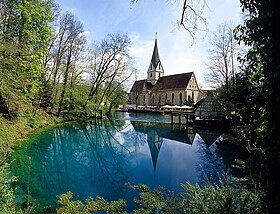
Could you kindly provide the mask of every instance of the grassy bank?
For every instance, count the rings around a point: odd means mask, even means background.
[[[9,153],[13,147],[23,140],[28,136],[34,132],[38,130],[38,128],[46,127],[47,126],[61,123],[63,119],[53,116],[49,115],[42,111],[41,112],[34,117],[33,117],[31,113],[26,113],[20,116],[18,119],[14,120],[8,120],[0,117],[0,141],[1,155]]]

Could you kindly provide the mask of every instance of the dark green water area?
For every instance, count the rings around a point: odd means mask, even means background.
[[[47,129],[30,137],[22,146],[16,148],[12,156],[14,161],[11,167],[12,174],[18,176],[17,203],[24,203],[29,185],[31,197],[42,206],[48,206],[57,207],[57,195],[70,191],[74,193],[74,198],[84,201],[86,198],[99,196],[109,200],[115,200],[121,198],[128,200],[128,209],[134,209],[133,199],[139,193],[125,186],[127,182],[134,184],[145,184],[152,188],[162,186],[168,188],[176,193],[182,191],[181,184],[186,182],[203,185],[207,179],[214,183],[219,181],[226,171],[229,176],[234,175],[231,166],[238,153],[231,148],[216,143],[222,139],[221,133],[213,130],[196,130],[192,133],[172,131],[170,127],[170,115],[156,115],[125,113],[117,112],[113,121],[96,120],[91,122],[58,126],[51,129]]]

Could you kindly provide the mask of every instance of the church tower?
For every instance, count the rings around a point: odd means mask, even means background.
[[[164,76],[164,72],[159,56],[157,44],[157,35],[156,35],[154,48],[152,57],[147,73],[147,81],[151,83],[153,85],[155,85],[157,81],[160,77]]]

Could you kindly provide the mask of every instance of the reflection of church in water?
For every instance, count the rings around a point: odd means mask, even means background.
[[[151,131],[147,133],[147,137],[148,145],[150,150],[153,163],[154,171],[156,170],[156,165],[158,157],[160,150],[161,147],[163,142],[163,138],[158,135],[156,131],[152,129]]]
[[[155,171],[160,150],[162,146],[164,137],[166,139],[167,139],[176,141],[180,143],[192,144],[195,136],[195,133],[179,132],[173,132],[170,128],[170,124],[154,124],[150,123],[148,124],[143,122],[135,121],[131,121],[131,123],[136,131],[138,132],[145,133],[147,136],[147,141],[151,155],[152,160],[153,164],[154,170]]]
[[[219,137],[222,134],[213,130],[201,129],[196,128],[194,131],[193,127],[187,127],[192,129],[187,129],[183,132],[174,131],[170,128],[170,124],[155,123],[151,123],[136,121],[130,121],[136,131],[146,134],[148,144],[153,164],[154,172],[156,171],[156,167],[159,154],[163,143],[163,139],[166,139],[175,141],[178,143],[182,143],[192,145],[195,137],[196,133],[199,133],[199,135],[203,140],[205,142],[205,146],[208,147],[214,143]]]

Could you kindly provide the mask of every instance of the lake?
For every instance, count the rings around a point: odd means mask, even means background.
[[[19,178],[16,200],[20,203],[24,202],[29,179],[32,198],[42,205],[56,206],[57,195],[70,191],[74,193],[74,197],[83,201],[89,197],[99,196],[111,200],[122,198],[128,200],[128,209],[134,209],[133,199],[138,193],[124,185],[128,182],[135,184],[146,184],[153,189],[163,185],[177,193],[182,191],[181,184],[188,182],[193,184],[197,183],[202,185],[207,179],[214,183],[219,181],[226,171],[230,176],[232,173],[231,164],[236,155],[227,147],[219,148],[216,140],[222,139],[218,131],[201,129],[190,133],[172,131],[170,127],[170,115],[156,115],[125,113],[117,112],[114,121],[104,121],[100,120],[84,123],[58,126],[40,133],[29,138],[27,143],[15,150],[12,156],[15,160],[11,167],[11,172]]]

